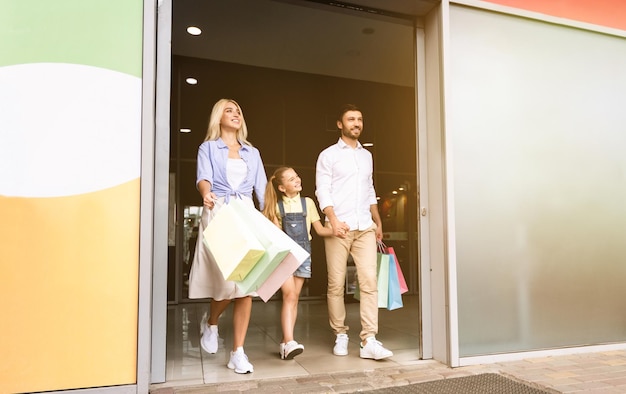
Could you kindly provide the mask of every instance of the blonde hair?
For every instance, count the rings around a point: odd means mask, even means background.
[[[248,132],[242,109],[236,101],[231,99],[220,99],[213,106],[209,119],[208,129],[204,141],[215,140],[219,139],[221,135],[221,131],[220,122],[226,106],[229,102],[235,104],[240,113],[241,121],[241,126],[237,131],[237,139],[242,143],[251,146],[253,145],[247,140]]]
[[[278,201],[278,196],[284,194],[278,188],[282,183],[284,173],[293,168],[289,167],[279,167],[274,172],[267,182],[265,193],[265,205],[262,212],[268,219],[278,225],[279,221],[278,218],[279,214],[276,208]]]

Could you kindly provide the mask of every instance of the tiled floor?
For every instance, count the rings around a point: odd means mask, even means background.
[[[280,360],[277,353],[281,333],[278,319],[281,302],[255,302],[245,349],[256,370],[253,374],[239,375],[225,367],[228,360],[225,344],[230,348],[230,308],[220,322],[221,343],[217,354],[209,355],[199,349],[199,324],[208,304],[189,304],[173,307],[169,310],[168,333],[167,382],[151,386],[152,394],[194,394],[220,392],[303,393],[347,393],[490,372],[494,372],[555,393],[626,394],[626,346],[619,346],[616,350],[529,359],[455,368],[451,368],[432,360],[418,360],[418,340],[417,305],[415,297],[404,296],[405,308],[394,311],[380,310],[379,339],[395,353],[393,357],[383,361],[363,360],[358,357],[358,332],[360,328],[357,303],[348,304],[348,323],[351,327],[350,354],[345,357],[333,356],[331,351],[334,338],[328,327],[326,303],[317,301],[301,301],[295,337],[305,345],[305,352],[290,361]]]
[[[331,354],[335,338],[328,325],[326,301],[300,301],[295,338],[306,347],[304,353],[291,360],[281,360],[277,354],[282,334],[280,326],[280,301],[254,301],[251,321],[246,339],[245,351],[255,369],[254,373],[245,375],[236,374],[226,366],[231,345],[232,307],[228,308],[219,322],[220,344],[217,354],[212,355],[202,351],[199,345],[199,327],[204,313],[208,312],[208,304],[196,303],[178,305],[168,310],[167,358],[166,382],[157,387],[182,386],[234,381],[238,382],[248,380],[299,377],[344,371],[367,370],[391,366],[410,365],[420,362],[418,352],[418,324],[417,301],[416,296],[404,296],[404,308],[391,311],[379,309],[379,333],[377,337],[384,345],[394,351],[393,359],[377,361],[360,359],[358,355],[358,346],[360,326],[357,303],[347,303],[347,323],[350,327],[349,356],[338,357]]]

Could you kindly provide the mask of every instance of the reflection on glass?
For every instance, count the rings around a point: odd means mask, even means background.
[[[411,250],[416,242],[417,236],[411,229],[414,225],[412,225],[412,207],[416,206],[415,195],[409,191],[412,190],[410,181],[395,179],[391,176],[381,177],[378,186],[382,193],[379,199],[378,204],[379,213],[381,218],[383,231],[383,242],[388,247],[393,247],[404,275],[410,278],[411,270],[416,270],[417,266],[417,260],[410,257],[416,254],[416,250]],[[409,280],[409,287],[411,291],[415,291],[414,281]]]
[[[392,182],[382,186],[383,193],[378,202],[379,211],[382,221],[385,241],[390,241],[395,240],[400,241],[407,241],[409,238],[409,209],[409,195],[410,185],[408,181],[398,183]]]
[[[198,238],[198,229],[200,220],[202,213],[202,206],[185,206],[184,210],[183,231],[183,240],[182,244],[183,248],[182,256],[183,266],[183,298],[188,298],[188,291],[189,277],[192,263]]]

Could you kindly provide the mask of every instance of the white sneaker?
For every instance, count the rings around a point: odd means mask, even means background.
[[[244,353],[243,348],[239,348],[234,352],[230,351],[230,359],[227,365],[228,368],[235,370],[233,371],[240,374],[253,373],[253,368],[252,364],[248,360],[248,356]]]
[[[201,346],[207,353],[214,354],[218,351],[218,325],[209,325],[207,328],[205,324],[205,329],[201,331],[203,331],[200,341]]]
[[[286,360],[290,360],[304,351],[304,346],[298,343],[294,340],[284,343],[280,343],[280,355],[281,359]]]
[[[377,341],[374,337],[368,337],[366,340],[366,346],[360,345],[360,357],[366,359],[371,359],[378,360],[386,358],[393,356],[393,352],[383,347],[381,342]]]
[[[347,334],[337,334],[337,336],[333,350],[333,354],[337,356],[343,356],[348,355],[348,345],[349,339]]]

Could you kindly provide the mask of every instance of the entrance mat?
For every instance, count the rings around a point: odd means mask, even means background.
[[[372,394],[376,393],[409,394],[495,394],[544,394],[552,392],[536,388],[516,381],[495,373],[486,373],[477,375],[455,378],[451,378],[408,385],[406,386],[399,386],[373,390],[366,392]]]

